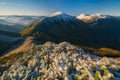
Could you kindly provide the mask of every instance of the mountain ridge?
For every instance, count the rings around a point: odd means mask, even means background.
[[[120,48],[118,47],[120,43],[119,41],[120,39],[119,34],[120,24],[119,20],[120,21],[119,17],[109,16],[108,16],[104,18],[96,19],[98,20],[90,23],[86,23],[81,20],[78,19],[74,16],[67,15],[62,13],[63,14],[59,13],[60,14],[50,17],[46,17],[42,19],[41,20],[38,24],[35,25],[33,29],[29,32],[27,33],[30,33],[29,36],[34,36],[34,39],[40,41],[42,40],[43,42],[47,41],[51,40],[49,41],[57,42],[66,41],[77,44],[90,46],[98,48],[105,47],[116,49],[119,49],[120,51]],[[22,31],[23,36],[25,36],[27,31],[29,31],[30,27],[28,29],[28,27]],[[99,14],[98,16],[100,16]]]

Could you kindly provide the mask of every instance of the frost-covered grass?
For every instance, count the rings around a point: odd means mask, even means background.
[[[95,56],[91,54],[91,55],[85,52],[80,48],[77,48],[70,44],[66,42],[63,42],[59,44],[52,43],[50,42],[46,42],[45,44],[41,45],[37,45],[33,44],[34,47],[31,50],[18,55],[14,55],[14,58],[8,58],[8,60],[4,58],[4,60],[2,59],[0,60],[4,62],[5,63],[1,63],[0,69],[1,73],[0,80],[40,80],[56,80],[54,79],[61,80],[119,80],[120,78],[120,64],[117,64],[119,63],[113,61],[113,60],[106,57],[100,58],[102,57]],[[7,61],[4,61],[5,60]]]

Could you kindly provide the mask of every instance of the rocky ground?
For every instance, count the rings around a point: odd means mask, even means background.
[[[59,44],[52,43],[50,42],[46,42],[45,44],[41,45],[37,45],[33,44],[34,47],[29,51],[24,52],[22,55],[18,55],[17,57],[14,57],[14,60],[12,64],[9,60],[5,63],[0,65],[0,80],[120,80],[120,65],[119,61],[112,59],[114,58],[101,57],[84,52],[81,48],[74,47],[74,46],[66,42],[63,42]]]

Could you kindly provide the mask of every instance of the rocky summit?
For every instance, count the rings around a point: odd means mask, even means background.
[[[33,48],[31,50],[24,52],[23,53],[23,54],[15,56],[13,62],[12,60],[8,60],[6,63],[2,63],[2,64],[0,67],[0,80],[120,80],[120,63],[111,58],[104,57],[100,57],[86,52],[80,48],[78,48],[74,46],[69,43],[65,42],[60,42],[62,43],[57,44],[50,42],[46,42],[46,43],[39,45],[33,44]]]

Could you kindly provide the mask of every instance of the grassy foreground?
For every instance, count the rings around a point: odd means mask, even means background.
[[[115,80],[120,79],[120,64],[115,59],[111,58],[103,57],[102,59],[101,57],[86,53],[85,51],[80,48],[78,48],[68,43],[64,42],[57,44],[49,42],[46,43],[42,45],[35,45],[33,44],[34,47],[30,50],[25,52],[21,52],[20,54],[14,54],[14,55],[10,57],[6,57],[0,60],[0,79],[3,80],[12,80],[10,79],[19,80],[46,80],[44,79],[51,80],[56,80],[54,79],[63,80]]]

